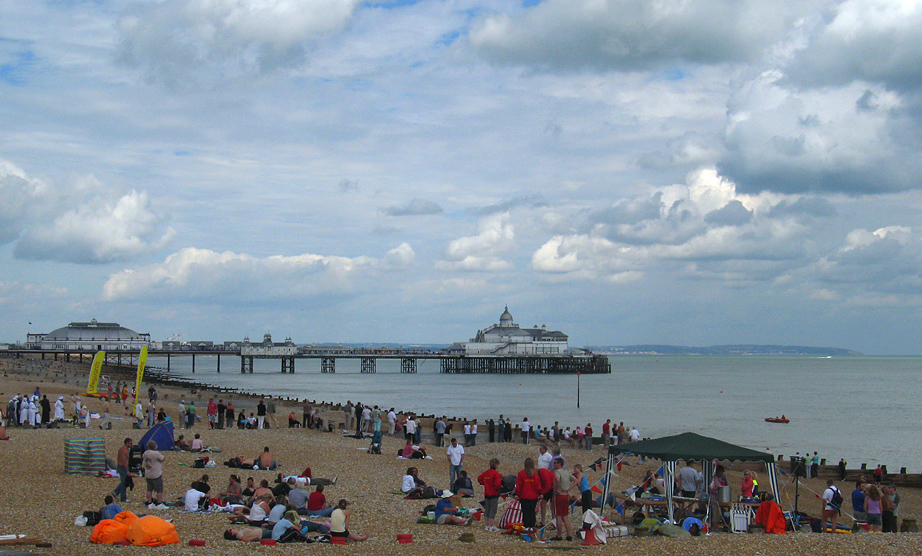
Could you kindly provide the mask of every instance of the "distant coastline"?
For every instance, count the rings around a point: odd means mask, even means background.
[[[686,356],[698,355],[703,356],[799,356],[828,357],[863,356],[863,353],[843,348],[775,345],[717,345],[704,347],[644,344],[640,345],[616,346],[586,346],[596,353],[608,355],[635,355]]]

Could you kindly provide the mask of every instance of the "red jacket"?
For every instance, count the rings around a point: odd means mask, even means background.
[[[536,472],[533,476],[529,477],[524,469],[518,473],[515,488],[515,493],[518,498],[528,500],[535,500],[540,499],[544,491],[540,474]]]
[[[502,475],[497,470],[490,468],[478,476],[478,483],[484,486],[484,492],[486,497],[495,497],[499,496],[500,490],[502,483]]]
[[[542,494],[546,494],[554,489],[555,477],[553,472],[547,469],[542,468],[537,471],[541,478],[542,486]]]

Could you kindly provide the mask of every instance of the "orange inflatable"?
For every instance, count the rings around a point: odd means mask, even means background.
[[[176,532],[174,524],[166,521],[158,517],[149,515],[137,519],[129,526],[126,535],[129,542],[136,546],[160,546],[168,544],[179,543],[180,539]]]
[[[90,542],[98,544],[112,544],[118,542],[127,542],[127,533],[130,525],[138,519],[136,515],[129,511],[123,511],[118,514],[112,519],[102,520],[95,526],[91,535]]]

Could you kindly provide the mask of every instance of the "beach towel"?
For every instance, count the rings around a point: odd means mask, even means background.
[[[520,502],[517,500],[512,500],[505,508],[497,524],[500,529],[505,529],[510,527],[514,524],[521,524],[523,519]]]
[[[137,546],[159,546],[181,542],[176,532],[174,524],[152,515],[148,515],[137,519],[128,527],[127,536],[128,541]]]
[[[594,531],[595,539],[601,544],[607,544],[607,534],[604,529],[602,519],[593,510],[587,510],[583,515],[582,519],[583,525],[583,529],[591,529]]]

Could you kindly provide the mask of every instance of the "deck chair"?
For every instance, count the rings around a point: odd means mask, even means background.
[[[730,528],[732,533],[748,533],[750,522],[755,518],[751,508],[747,505],[739,503],[733,503],[731,507],[730,516]]]

